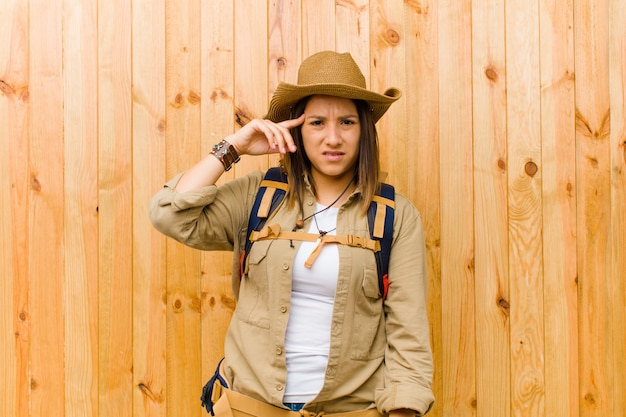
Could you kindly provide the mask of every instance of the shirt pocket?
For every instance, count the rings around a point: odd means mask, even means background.
[[[357,360],[371,360],[384,356],[386,344],[384,325],[383,303],[379,289],[378,276],[375,263],[373,266],[368,265],[364,265],[361,286],[357,293],[355,305],[355,312],[352,337],[353,341],[353,347],[351,353],[351,358]]]
[[[248,265],[248,273],[242,277],[237,306],[235,313],[237,318],[241,321],[262,328],[268,329],[270,323],[268,305],[268,288],[267,257],[268,251],[273,241],[257,241],[252,246],[247,259]]]

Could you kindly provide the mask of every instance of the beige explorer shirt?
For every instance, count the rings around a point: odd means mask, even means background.
[[[339,245],[339,271],[331,329],[331,341],[324,385],[316,398],[304,407],[309,411],[331,413],[352,411],[375,407],[382,413],[401,408],[412,409],[423,415],[432,407],[434,397],[431,388],[433,366],[426,307],[427,269],[423,230],[420,214],[406,198],[396,192],[393,241],[388,274],[390,281],[388,296],[383,305],[379,290],[375,256],[369,249]],[[286,374],[284,339],[289,315],[292,265],[300,241],[268,240],[255,242],[248,257],[249,271],[240,281],[239,260],[244,243],[250,210],[263,176],[263,172],[254,172],[224,184],[181,193],[174,190],[181,174],[172,179],[153,198],[150,208],[150,219],[157,230],[186,245],[202,250],[233,250],[233,286],[237,299],[237,305],[226,336],[224,368],[231,389],[282,408]],[[357,191],[340,208],[337,219],[337,235],[353,234],[368,237],[367,218],[362,216],[355,198]],[[300,216],[299,209],[289,210],[284,203],[269,223],[279,223],[283,230],[291,230]],[[315,205],[315,196],[308,190],[303,197],[304,217],[312,215]],[[302,230],[308,230],[309,219]]]

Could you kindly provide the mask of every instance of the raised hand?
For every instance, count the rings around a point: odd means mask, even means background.
[[[295,152],[297,148],[291,135],[289,129],[300,125],[304,122],[305,118],[304,114],[298,118],[292,119],[277,123],[264,119],[255,119],[251,121],[234,134],[225,139],[232,144],[240,155],[261,155],[275,153],[280,153]]]

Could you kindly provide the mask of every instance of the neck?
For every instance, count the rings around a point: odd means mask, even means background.
[[[319,203],[325,206],[333,206],[337,207],[344,203],[348,198],[350,194],[354,191],[355,187],[353,183],[353,177],[351,176],[341,180],[324,181],[320,184],[316,179],[316,198]]]

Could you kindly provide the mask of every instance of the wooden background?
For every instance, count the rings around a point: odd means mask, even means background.
[[[208,153],[211,145],[249,120],[263,115],[272,91],[280,80],[293,81],[301,59],[324,48],[352,52],[374,91],[396,86],[405,93],[379,124],[383,161],[393,183],[421,210],[426,228],[430,275],[429,310],[436,367],[434,416],[577,416],[602,417],[625,416],[626,399],[626,1],[615,0],[0,0],[0,416],[203,416],[199,391],[222,353],[222,339],[234,306],[229,280],[230,253],[203,254],[180,246],[155,232],[147,219],[148,202],[164,181]],[[273,163],[267,158],[245,158],[224,180]]]

